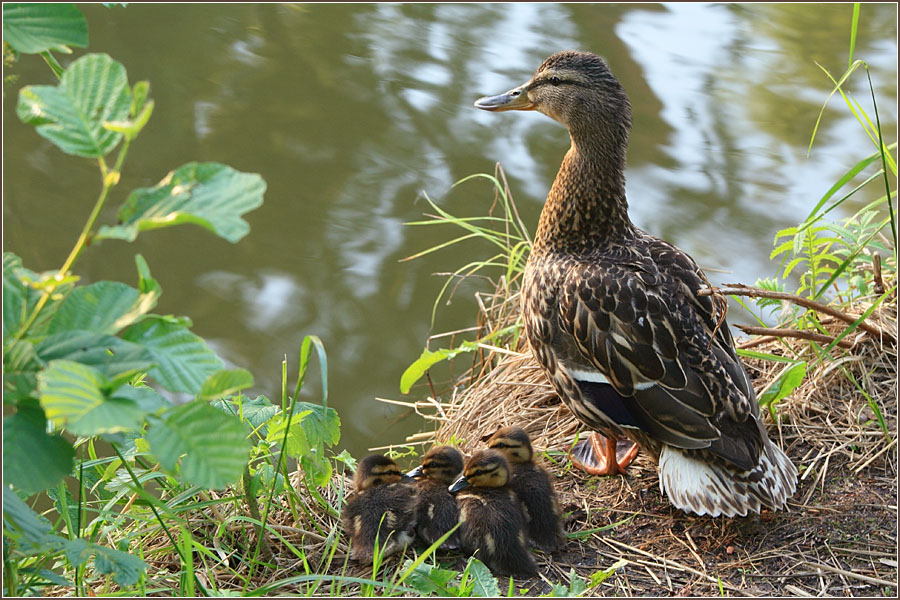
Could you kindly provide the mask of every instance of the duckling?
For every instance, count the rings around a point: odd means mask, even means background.
[[[619,475],[635,452],[616,458],[616,438],[628,437],[659,463],[659,486],[677,508],[702,515],[744,516],[763,507],[782,509],[796,489],[797,468],[766,434],[753,387],[739,359],[720,300],[700,293],[709,286],[706,277],[692,258],[675,246],[641,230],[630,221],[625,191],[626,152],[632,123],[629,97],[602,58],[589,52],[563,51],[546,58],[528,82],[501,95],[478,99],[474,106],[487,111],[536,110],[568,127],[571,142],[544,205],[526,267],[522,293],[525,331],[532,353],[564,402],[580,421],[609,439],[592,436],[593,460],[582,460],[590,473]]]
[[[462,472],[464,460],[460,451],[450,446],[435,446],[426,453],[420,466],[406,474],[415,479],[418,490],[418,504],[416,534],[419,539],[427,545],[431,545],[456,525],[459,519],[459,511],[456,500],[447,488]],[[442,545],[443,548],[454,549],[459,547],[459,534],[457,529]]]
[[[351,558],[367,563],[373,559],[376,535],[386,557],[405,548],[414,538],[417,504],[416,488],[408,483],[414,480],[404,474],[393,460],[383,455],[373,454],[361,459],[354,478],[355,491],[349,496],[342,515],[344,529],[350,536],[352,543]]]
[[[511,465],[512,473],[511,486],[523,505],[529,538],[541,549],[550,552],[557,550],[564,544],[565,540],[559,517],[560,513],[556,494],[549,473],[533,461],[533,451],[528,434],[521,427],[506,427],[497,430],[488,441],[489,448],[499,451],[505,456]]]
[[[460,532],[462,549],[467,554],[473,554],[488,566],[495,575],[518,575],[531,577],[537,574],[534,559],[526,548],[526,538],[525,523],[520,502],[509,485],[510,475],[509,463],[500,451],[484,450],[476,453],[467,461],[462,476],[450,486],[449,491],[456,494],[460,512]]]

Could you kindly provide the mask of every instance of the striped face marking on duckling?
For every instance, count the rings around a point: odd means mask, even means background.
[[[435,446],[423,458],[421,465],[407,474],[409,477],[418,478],[423,476],[431,480],[449,485],[458,477],[463,468],[463,456],[457,449],[450,446]]]
[[[529,437],[525,431],[518,427],[506,427],[500,429],[492,435],[488,442],[489,448],[499,451],[512,463],[524,463],[531,462],[533,457],[533,451]]]
[[[495,450],[483,450],[473,455],[466,464],[463,475],[450,486],[449,491],[454,493],[471,486],[483,488],[497,488],[506,486],[510,478],[510,469],[507,459],[499,452]]]
[[[373,454],[366,457],[360,462],[354,478],[354,484],[357,492],[369,489],[376,486],[412,480],[403,473],[394,461],[387,457],[382,455]]]

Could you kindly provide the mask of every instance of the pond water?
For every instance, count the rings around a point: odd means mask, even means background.
[[[775,273],[769,258],[775,231],[801,222],[832,183],[874,148],[838,96],[828,106],[811,155],[806,154],[815,119],[832,86],[817,62],[837,76],[848,66],[850,4],[406,4],[131,4],[124,7],[83,6],[90,30],[90,52],[106,52],[126,66],[130,81],[149,80],[157,110],[129,154],[122,180],[100,221],[110,223],[128,190],[155,184],[170,170],[190,161],[216,161],[263,176],[269,186],[263,207],[247,215],[252,233],[235,246],[192,226],[145,233],[133,245],[111,241],[86,250],[75,269],[88,281],[112,278],[135,284],[134,253],[142,253],[164,290],[157,312],[185,315],[229,364],[250,369],[257,382],[251,393],[279,398],[282,358],[294,372],[303,335],[318,334],[328,351],[330,404],[339,410],[344,424],[341,445],[357,455],[423,428],[422,420],[374,398],[399,398],[400,373],[418,356],[428,335],[474,325],[473,286],[463,286],[431,325],[432,304],[445,279],[433,273],[452,271],[491,252],[485,244],[460,245],[407,263],[399,260],[458,234],[403,225],[427,212],[422,190],[457,216],[485,215],[493,197],[486,182],[450,187],[459,179],[503,164],[524,221],[532,228],[569,140],[563,127],[537,113],[486,114],[472,107],[474,99],[522,84],[548,54],[576,47],[604,55],[631,97],[634,114],[627,178],[632,219],[641,227],[680,246],[710,271],[712,282],[751,282]],[[14,116],[18,89],[27,83],[52,83],[50,72],[38,57],[22,56],[13,70],[19,81],[4,88],[4,248],[20,255],[27,267],[37,271],[58,268],[73,245],[99,190],[95,164],[62,154]],[[855,56],[869,62],[887,140],[896,140],[897,88],[897,5],[862,4]],[[867,109],[872,105],[863,72],[849,86]],[[874,190],[848,206],[849,211],[876,197]],[[316,399],[317,377],[311,375],[307,399]],[[429,390],[418,386],[407,399],[424,399]]]

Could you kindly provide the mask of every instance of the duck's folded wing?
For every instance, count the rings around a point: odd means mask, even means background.
[[[757,428],[746,409],[733,405],[746,403],[743,381],[729,381],[739,376],[746,378],[736,356],[721,347],[723,340],[710,341],[713,333],[706,324],[716,322],[712,315],[695,314],[706,306],[705,298],[697,304],[674,297],[662,297],[664,286],[649,285],[631,269],[613,267],[603,270],[596,269],[588,275],[578,269],[571,271],[560,299],[559,325],[570,336],[574,347],[566,352],[583,394],[600,402],[607,402],[609,390],[602,391],[595,382],[606,380],[647,434],[661,442],[684,448],[706,448],[739,466],[757,460],[760,442]],[[738,436],[736,442],[723,438],[723,429]],[[695,329],[686,331],[685,322]],[[697,370],[703,366],[703,377]]]

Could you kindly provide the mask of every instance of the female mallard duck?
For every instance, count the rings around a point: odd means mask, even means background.
[[[523,505],[528,535],[535,544],[543,550],[552,552],[559,549],[565,542],[559,518],[559,510],[556,493],[549,475],[544,469],[533,461],[533,451],[529,436],[521,427],[506,427],[498,430],[488,439],[489,448],[501,452],[509,461],[512,471],[511,486]]]
[[[376,537],[379,545],[383,547],[382,553],[386,556],[401,550],[413,540],[416,521],[417,498],[415,486],[408,484],[413,480],[404,474],[393,460],[382,455],[372,454],[360,461],[354,480],[355,492],[349,496],[342,515],[344,529],[351,538],[352,545],[351,558],[366,562],[373,560]]]
[[[474,554],[497,575],[536,576],[536,566],[533,558],[526,548],[525,524],[519,501],[509,484],[510,469],[506,458],[499,452],[492,450],[484,450],[476,453],[467,461],[462,476],[450,486],[449,491],[456,494],[460,512],[460,537],[463,551],[470,555]]]
[[[453,528],[459,521],[459,512],[456,500],[447,489],[463,470],[463,456],[459,450],[450,446],[435,446],[424,455],[421,465],[407,474],[415,479],[419,497],[418,502],[416,534],[426,544],[431,545]],[[459,546],[458,530],[452,534],[441,546],[452,549]]]
[[[628,218],[624,174],[632,111],[627,95],[602,58],[590,53],[565,51],[547,58],[527,83],[504,94],[479,99],[474,106],[488,111],[537,110],[567,126],[572,141],[543,208],[534,244],[526,267],[523,294],[525,331],[535,357],[565,403],[582,422],[610,438],[603,443],[595,436],[591,443],[597,454],[594,473],[615,474],[626,466],[615,457],[615,438],[625,435],[658,460],[660,486],[676,507],[699,514],[743,516],[762,507],[783,508],[796,487],[797,470],[785,454],[766,437],[751,383],[740,362],[722,308],[710,297],[699,293],[707,283],[704,274],[686,252],[637,228]]]

